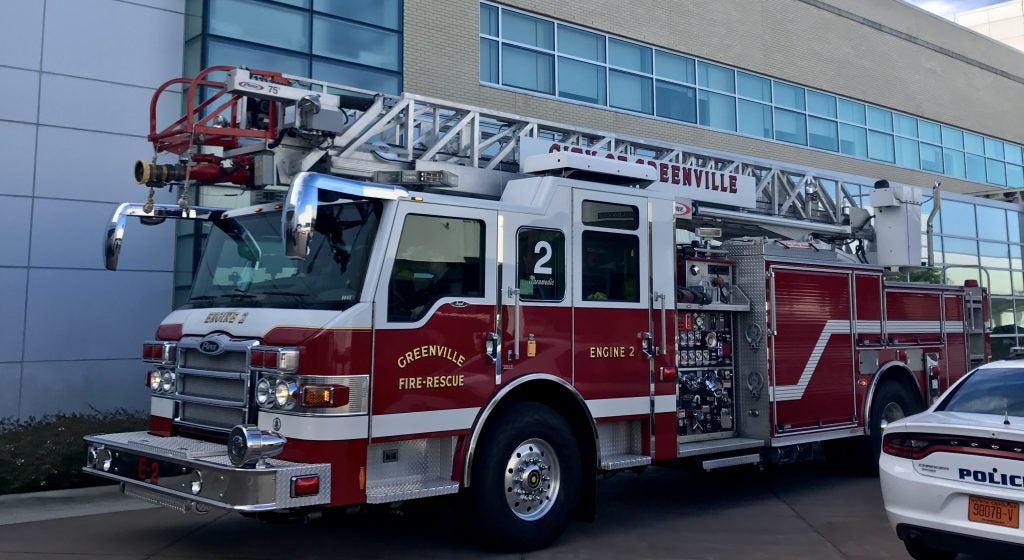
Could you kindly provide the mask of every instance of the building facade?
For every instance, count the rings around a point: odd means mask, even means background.
[[[1018,0],[1013,0],[977,9],[956,13],[951,18],[954,22],[1024,52],[1024,1]]]
[[[151,228],[133,224],[118,273],[103,271],[98,250],[102,230],[117,201],[142,200],[145,191],[130,182],[129,165],[152,151],[146,140],[148,98],[163,80],[214,64],[245,65],[393,93],[404,91],[550,121],[679,143],[693,148],[839,174],[865,186],[880,178],[926,188],[939,179],[945,192],[934,238],[937,264],[948,265],[951,282],[980,276],[993,293],[994,352],[1001,355],[1024,334],[1024,266],[1017,189],[1024,188],[1024,114],[1015,107],[1024,92],[1024,54],[898,0],[637,0],[628,3],[594,0],[583,5],[547,0],[130,0],[34,0],[9,3],[0,40],[0,158],[8,179],[0,183],[0,233],[0,283],[8,297],[0,301],[0,387],[0,415],[24,418],[60,411],[145,407],[147,396],[137,352],[163,315],[186,296],[202,231],[191,224]],[[199,196],[208,204],[221,196],[211,188]],[[165,123],[181,108],[160,106]]]

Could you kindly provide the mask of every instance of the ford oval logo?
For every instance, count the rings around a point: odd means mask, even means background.
[[[205,340],[200,343],[198,347],[201,352],[207,354],[217,354],[221,349],[221,344],[214,340]]]

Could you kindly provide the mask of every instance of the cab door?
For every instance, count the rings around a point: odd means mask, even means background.
[[[404,201],[398,206],[375,296],[371,420],[371,438],[469,430],[477,412],[494,389],[497,366],[488,349],[494,347],[497,297],[496,291],[497,211]]]
[[[595,418],[649,419],[651,408],[651,359],[654,349],[651,329],[650,264],[647,199],[576,188],[573,192],[572,254],[573,258],[573,345],[574,385],[588,403]]]

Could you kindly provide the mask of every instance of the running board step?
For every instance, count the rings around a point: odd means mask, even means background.
[[[757,454],[743,455],[706,460],[701,463],[705,471],[710,471],[723,468],[742,465],[755,464],[759,464],[762,460],[761,454]]]
[[[414,483],[394,481],[381,483],[373,486],[366,486],[366,502],[370,504],[379,504],[458,493],[460,486],[458,482],[447,479],[434,479],[436,480],[418,481]]]
[[[650,465],[652,461],[651,457],[647,456],[630,454],[617,454],[602,459],[601,466],[601,470],[605,471],[618,470],[646,466]]]
[[[680,443],[678,446],[678,457],[681,458],[724,453],[741,450],[763,447],[765,444],[764,440],[757,439],[732,437],[714,440],[710,440],[686,443]]]

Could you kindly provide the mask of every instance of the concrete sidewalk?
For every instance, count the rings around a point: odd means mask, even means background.
[[[59,490],[20,494],[0,495],[0,526],[5,525],[120,512],[149,509],[159,507],[136,499],[127,497],[121,494],[117,485],[109,485],[82,489]]]

